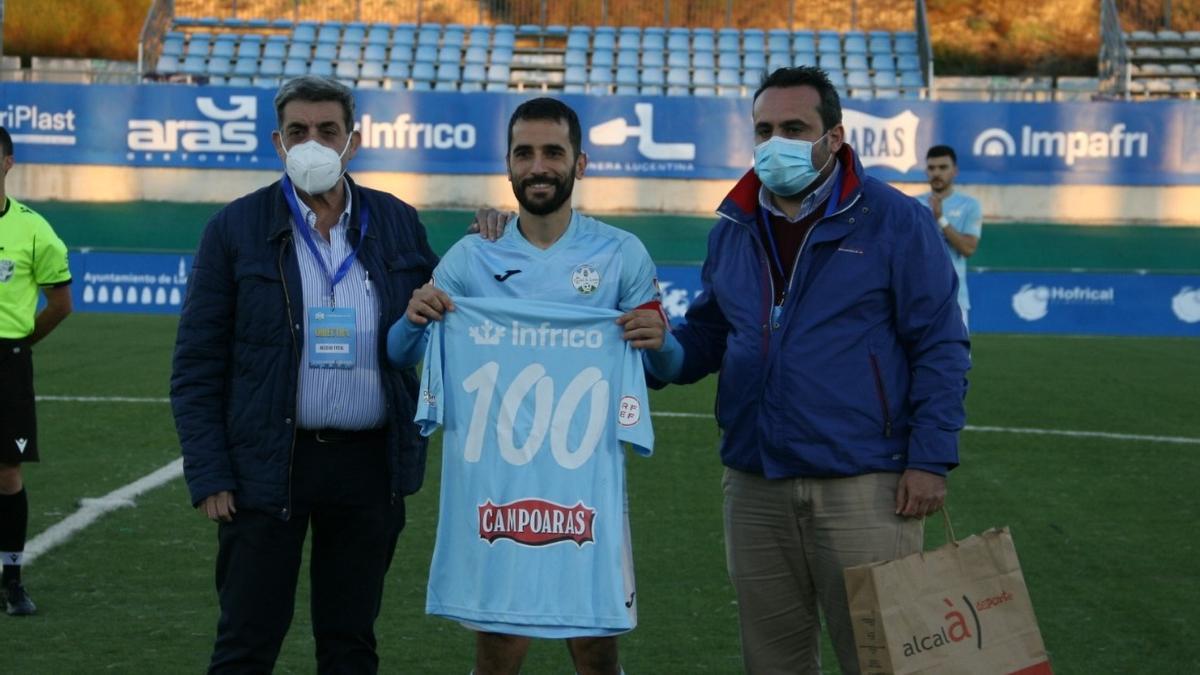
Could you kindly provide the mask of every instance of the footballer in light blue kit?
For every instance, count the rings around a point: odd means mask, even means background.
[[[980,203],[968,195],[955,191],[953,187],[958,171],[955,151],[947,145],[936,145],[927,150],[926,169],[931,191],[918,195],[916,199],[932,210],[959,281],[958,299],[964,323],[969,326],[968,319],[970,304],[967,283],[967,259],[976,252],[982,233],[982,216]]]
[[[427,612],[455,619],[477,632],[475,673],[518,672],[532,638],[566,638],[577,673],[619,673],[616,636],[636,626],[636,602],[627,512],[623,441],[648,456],[653,444],[640,350],[659,350],[665,329],[654,265],[637,237],[571,210],[570,195],[586,164],[578,119],[571,109],[555,99],[541,98],[521,104],[510,119],[508,169],[520,210],[495,242],[470,236],[453,245],[435,270],[432,282],[413,294],[407,315],[389,331],[388,352],[393,362],[411,364],[425,357],[417,422],[428,432],[443,424],[443,477],[438,531],[427,596]]]

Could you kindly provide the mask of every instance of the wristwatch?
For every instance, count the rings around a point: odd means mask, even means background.
[[[943,216],[940,216],[937,222],[939,226],[943,229],[950,227],[950,223],[944,214]]]

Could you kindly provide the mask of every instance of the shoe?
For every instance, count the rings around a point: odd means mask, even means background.
[[[24,588],[19,582],[13,582],[5,585],[6,607],[7,614],[11,616],[26,616],[36,614],[36,607],[29,595]]]

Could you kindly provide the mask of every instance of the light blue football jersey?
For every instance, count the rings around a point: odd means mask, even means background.
[[[659,298],[654,264],[641,242],[631,234],[574,211],[567,229],[559,240],[544,251],[529,243],[519,231],[515,220],[509,222],[501,238],[492,243],[474,235],[462,238],[448,251],[434,271],[434,284],[452,296],[523,298],[567,303],[627,311]]]
[[[629,346],[615,320],[621,312],[575,303],[455,296],[456,309],[432,325],[426,347],[416,420],[425,436],[444,426],[440,513],[427,593],[426,613],[452,618],[476,630],[545,638],[614,635],[636,626],[636,603],[626,504],[623,442],[648,455],[654,446],[640,352]],[[601,292],[605,284],[603,258],[591,258],[600,282],[590,293]],[[528,265],[527,285],[555,286]],[[496,273],[489,266],[474,277]]]
[[[963,234],[981,238],[982,234],[982,216],[980,203],[975,199],[963,193],[955,191],[943,201],[942,212],[954,229]],[[967,284],[967,259],[950,246],[943,236],[943,244],[950,257],[959,280],[959,291],[958,300],[962,309],[970,309],[969,294]],[[915,197],[919,202],[928,208],[931,193],[927,192]]]

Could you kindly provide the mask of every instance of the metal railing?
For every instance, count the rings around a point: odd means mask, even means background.
[[[138,60],[137,65],[139,73],[145,73],[148,69],[147,60],[156,56],[161,53],[163,39],[172,22],[174,15],[174,0],[154,0],[148,12],[139,37],[138,48]]]
[[[283,19],[293,21],[354,21],[387,23],[424,22],[476,24],[613,25],[762,28],[911,31],[915,20],[915,3],[883,0],[852,0],[834,3],[813,3],[800,0],[174,0],[176,16],[245,19]]]
[[[1131,78],[1127,49],[1118,12],[1114,0],[1101,0],[1101,43],[1098,58],[1099,91],[1101,95],[1107,98],[1128,98]]]

